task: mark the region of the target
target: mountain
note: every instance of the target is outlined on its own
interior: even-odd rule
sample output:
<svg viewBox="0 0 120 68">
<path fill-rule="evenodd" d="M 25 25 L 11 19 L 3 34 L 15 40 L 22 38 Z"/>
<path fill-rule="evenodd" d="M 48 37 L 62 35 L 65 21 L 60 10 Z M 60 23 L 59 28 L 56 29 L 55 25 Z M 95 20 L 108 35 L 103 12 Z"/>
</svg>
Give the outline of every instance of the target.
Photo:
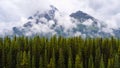
<svg viewBox="0 0 120 68">
<path fill-rule="evenodd" d="M 43 13 L 40 13 L 38 10 L 32 17 L 31 15 L 28 19 L 28 22 L 23 25 L 24 26 L 17 27 L 13 27 L 13 31 L 15 35 L 20 36 L 24 35 L 27 36 L 33 36 L 37 34 L 40 34 L 42 36 L 46 36 L 52 34 L 53 31 L 50 29 L 48 28 L 54 26 L 56 24 L 56 20 L 54 18 L 56 10 L 57 12 L 58 10 L 58 9 L 51 5 L 49 10 L 48 10 Z M 52 22 L 50 23 L 51 25 L 48 24 L 48 22 Z"/>
<path fill-rule="evenodd" d="M 77 29 L 76 27 L 77 31 L 79 31 L 87 37 L 108 37 L 112 35 L 111 33 L 103 31 L 103 29 L 107 28 L 107 26 L 104 22 L 100 21 L 97 19 L 88 14 L 81 11 L 77 11 L 77 12 L 71 14 L 70 16 L 77 20 L 78 20 Z"/>
<path fill-rule="evenodd" d="M 29 21 L 22 26 L 17 27 L 13 27 L 13 35 L 22 36 L 22 35 L 27 36 L 31 36 L 38 35 L 42 36 L 49 37 L 53 35 L 68 37 L 78 36 L 87 37 L 108 37 L 113 35 L 114 34 L 110 32 L 106 32 L 105 30 L 107 26 L 105 26 L 107 25 L 103 23 L 105 22 L 100 21 L 97 19 L 88 14 L 81 11 L 79 11 L 72 13 L 69 15 L 66 14 L 61 12 L 57 8 L 52 5 L 49 6 L 51 7 L 47 10 L 43 12 L 37 11 L 34 15 L 29 17 L 28 20 Z M 117 34 L 117 30 L 115 31 L 114 29 L 115 34 Z M 120 32 L 119 30 L 118 32 Z"/>
</svg>

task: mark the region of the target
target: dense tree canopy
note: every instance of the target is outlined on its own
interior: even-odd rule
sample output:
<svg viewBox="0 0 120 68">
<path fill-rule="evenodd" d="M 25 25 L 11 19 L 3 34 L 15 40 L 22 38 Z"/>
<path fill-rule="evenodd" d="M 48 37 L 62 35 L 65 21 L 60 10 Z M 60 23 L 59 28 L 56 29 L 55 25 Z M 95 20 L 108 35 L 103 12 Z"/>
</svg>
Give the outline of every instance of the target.
<svg viewBox="0 0 120 68">
<path fill-rule="evenodd" d="M 114 37 L 108 38 L 103 38 L 105 39 L 99 38 L 89 38 L 83 39 L 80 37 L 74 37 L 70 38 L 58 37 L 54 36 L 48 39 L 48 38 L 36 36 L 37 37 L 30 38 L 22 36 L 23 37 L 15 37 L 11 39 L 10 37 L 0 38 L 0 68 L 119 68 L 120 66 L 120 39 L 112 38 Z"/>
</svg>

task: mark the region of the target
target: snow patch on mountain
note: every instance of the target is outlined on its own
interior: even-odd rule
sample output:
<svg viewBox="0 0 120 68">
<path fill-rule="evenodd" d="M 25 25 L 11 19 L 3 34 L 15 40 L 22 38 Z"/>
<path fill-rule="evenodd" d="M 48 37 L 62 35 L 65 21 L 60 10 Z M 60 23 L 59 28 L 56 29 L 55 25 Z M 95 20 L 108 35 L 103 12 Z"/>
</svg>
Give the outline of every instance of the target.
<svg viewBox="0 0 120 68">
<path fill-rule="evenodd" d="M 106 25 L 103 21 L 100 21 L 97 19 L 88 14 L 81 11 L 78 11 L 71 14 L 70 15 L 66 13 L 62 12 L 52 5 L 49 6 L 51 7 L 47 10 L 43 12 L 44 11 L 38 11 L 27 19 L 24 18 L 23 21 L 25 22 L 23 23 L 18 26 L 13 27 L 11 31 L 13 33 L 9 35 L 11 36 L 14 35 L 19 36 L 23 36 L 21 35 L 28 36 L 33 36 L 37 35 L 41 36 L 50 37 L 54 35 L 68 37 L 78 36 L 87 37 L 107 37 L 114 36 L 118 35 L 120 31 L 112 29 L 107 27 L 107 23 Z M 6 32 L 4 32 L 7 34 L 10 34 Z"/>
</svg>

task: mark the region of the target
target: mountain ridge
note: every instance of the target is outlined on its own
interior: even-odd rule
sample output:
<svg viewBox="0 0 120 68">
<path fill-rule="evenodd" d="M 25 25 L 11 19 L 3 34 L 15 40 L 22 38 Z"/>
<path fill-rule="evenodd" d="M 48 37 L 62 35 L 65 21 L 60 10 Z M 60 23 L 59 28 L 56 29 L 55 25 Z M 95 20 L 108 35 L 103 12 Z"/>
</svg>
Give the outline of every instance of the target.
<svg viewBox="0 0 120 68">
<path fill-rule="evenodd" d="M 107 27 L 105 23 L 104 25 L 104 22 L 100 21 L 97 19 L 86 13 L 83 13 L 85 12 L 79 10 L 79 11 L 74 12 L 69 15 L 62 14 L 62 12 L 52 5 L 50 5 L 50 9 L 45 11 L 46 12 L 41 13 L 38 11 L 34 14 L 32 16 L 28 17 L 28 22 L 27 22 L 22 26 L 17 27 L 13 27 L 13 35 L 20 36 L 33 36 L 37 35 L 41 36 L 50 37 L 54 35 L 68 37 L 80 36 L 85 37 L 106 37 L 115 36 L 113 35 L 117 36 L 116 33 L 117 35 L 119 31 L 118 30 L 114 30 L 113 28 L 113 34 L 108 32 L 108 33 L 104 31 L 106 28 Z"/>
</svg>

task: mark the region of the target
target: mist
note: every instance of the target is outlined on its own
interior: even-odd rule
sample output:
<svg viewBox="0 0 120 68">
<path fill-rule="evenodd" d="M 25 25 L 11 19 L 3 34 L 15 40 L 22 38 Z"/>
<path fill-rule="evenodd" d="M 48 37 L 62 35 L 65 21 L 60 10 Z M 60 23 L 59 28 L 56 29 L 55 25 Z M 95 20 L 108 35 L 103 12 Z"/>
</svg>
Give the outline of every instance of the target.
<svg viewBox="0 0 120 68">
<path fill-rule="evenodd" d="M 0 32 L 2 32 L 4 28 L 5 29 L 11 29 L 12 27 L 20 25 L 25 23 L 27 22 L 25 22 L 28 17 L 32 15 L 37 11 L 41 11 L 42 12 L 48 9 L 49 7 L 49 5 L 54 5 L 59 11 L 64 12 L 67 14 L 70 14 L 79 10 L 83 11 L 102 21 L 104 21 L 107 25 L 108 23 L 108 28 L 116 28 L 120 27 L 119 23 L 120 19 L 120 4 L 119 0 L 108 0 L 110 1 L 106 0 L 0 0 Z"/>
</svg>

